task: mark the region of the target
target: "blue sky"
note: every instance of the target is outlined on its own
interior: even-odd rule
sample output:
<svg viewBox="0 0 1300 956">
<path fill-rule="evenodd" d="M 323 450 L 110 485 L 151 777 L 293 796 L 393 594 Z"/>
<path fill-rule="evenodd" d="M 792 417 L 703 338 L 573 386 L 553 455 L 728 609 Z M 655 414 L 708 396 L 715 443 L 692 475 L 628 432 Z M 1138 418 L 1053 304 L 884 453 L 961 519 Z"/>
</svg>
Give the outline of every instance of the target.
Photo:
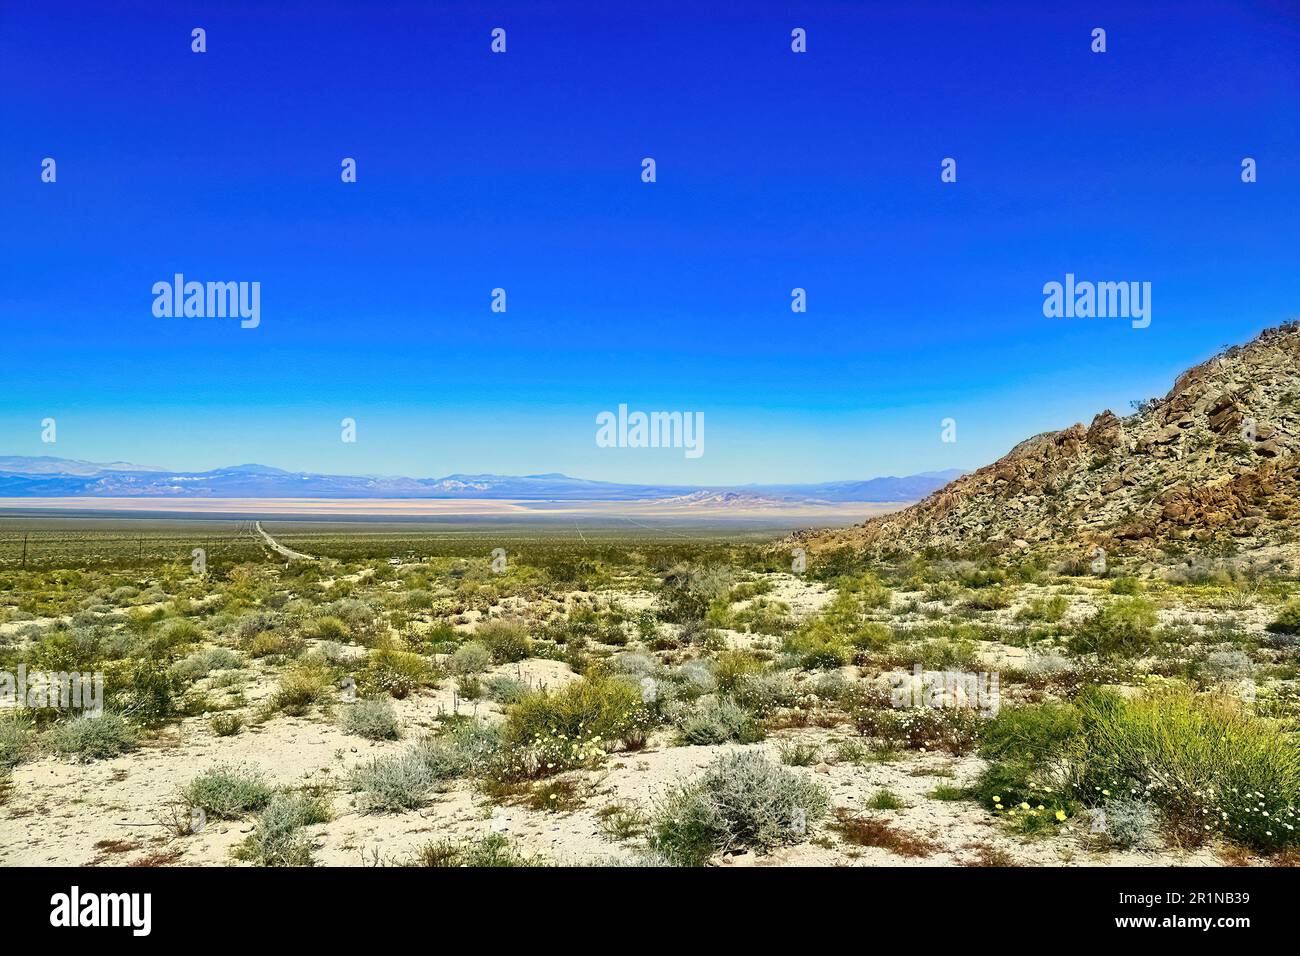
<svg viewBox="0 0 1300 956">
<path fill-rule="evenodd" d="M 722 483 L 833 480 L 987 464 L 1024 437 L 1164 392 L 1181 369 L 1300 311 L 1300 12 L 1288 2 L 1067 4 L 799 3 L 528 3 L 332 3 L 0 4 L 0 324 L 0 451 L 205 468 L 253 460 L 286 468 L 353 473 L 550 472 L 616 480 Z M 156 319 L 150 288 L 179 271 L 189 279 L 261 282 L 261 327 L 243 330 L 236 319 Z M 1152 282 L 1152 323 L 1043 317 L 1041 287 L 1069 271 L 1084 279 Z M 618 407 L 705 412 L 707 451 L 596 448 L 594 415 Z M 807 288 L 808 313 L 790 312 L 791 288 Z M 808 30 L 808 53 L 790 52 L 790 29 Z M 190 29 L 206 28 L 208 52 L 190 53 Z M 507 54 L 490 53 L 490 30 L 507 29 Z M 341 418 L 357 419 L 358 442 L 339 441 Z M 942 158 L 958 160 L 958 182 L 940 183 Z M 340 182 L 341 158 L 357 159 L 358 182 Z M 1240 182 L 1244 156 L 1258 160 L 1258 183 Z M 44 417 L 58 421 L 58 444 L 39 441 Z M 507 289 L 508 312 L 489 311 L 492 288 Z M 1090 30 L 1107 29 L 1107 53 L 1090 52 Z M 57 159 L 57 183 L 39 181 L 45 156 Z M 658 182 L 640 182 L 645 156 L 656 158 Z M 957 420 L 957 443 L 939 440 L 945 417 Z"/>
</svg>

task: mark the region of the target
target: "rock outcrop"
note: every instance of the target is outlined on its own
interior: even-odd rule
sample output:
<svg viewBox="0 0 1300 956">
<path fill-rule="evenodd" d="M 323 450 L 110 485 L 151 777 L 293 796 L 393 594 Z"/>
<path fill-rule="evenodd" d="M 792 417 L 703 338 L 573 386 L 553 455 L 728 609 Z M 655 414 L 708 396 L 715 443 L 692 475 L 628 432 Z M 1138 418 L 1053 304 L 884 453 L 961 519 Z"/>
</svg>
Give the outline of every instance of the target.
<svg viewBox="0 0 1300 956">
<path fill-rule="evenodd" d="M 1000 460 L 956 480 L 914 506 L 841 532 L 800 535 L 801 542 L 814 549 L 843 546 L 971 549 L 986 545 L 1024 548 L 1090 546 L 1152 548 L 1174 542 L 1208 542 L 1230 538 L 1242 549 L 1291 542 L 1300 512 L 1300 323 L 1269 329 L 1247 345 L 1235 346 L 1182 374 L 1165 397 L 1145 403 L 1125 419 L 1105 410 L 1090 422 L 1024 440 Z"/>
</svg>

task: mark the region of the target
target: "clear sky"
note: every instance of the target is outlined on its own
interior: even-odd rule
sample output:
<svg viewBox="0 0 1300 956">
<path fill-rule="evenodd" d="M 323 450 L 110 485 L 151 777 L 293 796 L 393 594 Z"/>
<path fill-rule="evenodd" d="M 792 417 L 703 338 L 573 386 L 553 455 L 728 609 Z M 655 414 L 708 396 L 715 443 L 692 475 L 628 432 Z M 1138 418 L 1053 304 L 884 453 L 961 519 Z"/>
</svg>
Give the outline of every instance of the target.
<svg viewBox="0 0 1300 956">
<path fill-rule="evenodd" d="M 1300 313 L 1300 4 L 1275 0 L 1084 3 L 657 2 L 313 3 L 0 3 L 0 452 L 205 468 L 252 461 L 293 469 L 354 473 L 565 472 L 591 478 L 692 483 L 819 481 L 983 465 L 1025 437 L 1166 391 L 1181 368 Z M 595 447 L 595 415 L 618 407 L 705 412 L 705 453 Z M 261 282 L 261 323 L 153 316 L 152 285 L 180 271 L 189 279 Z M 1082 279 L 1151 282 L 1152 321 L 1044 318 L 1042 286 L 1070 272 Z M 341 418 L 357 419 L 358 442 L 340 442 Z M 191 28 L 207 29 L 207 53 L 191 53 Z M 340 182 L 342 158 L 357 159 L 358 182 Z M 790 51 L 792 28 L 807 29 L 807 54 Z M 507 53 L 489 51 L 492 28 L 506 28 Z M 1090 52 L 1092 28 L 1107 29 L 1107 53 Z M 940 182 L 942 158 L 957 159 L 957 183 Z M 791 313 L 792 288 L 807 289 L 808 312 Z M 1241 182 L 1242 158 L 1258 161 L 1258 183 Z M 507 290 L 507 313 L 490 312 L 492 288 Z M 40 442 L 45 417 L 57 419 L 57 444 Z M 656 159 L 658 182 L 641 182 L 642 158 Z M 957 420 L 957 442 L 941 442 L 941 419 Z M 57 160 L 57 182 L 41 182 L 42 158 Z"/>
</svg>

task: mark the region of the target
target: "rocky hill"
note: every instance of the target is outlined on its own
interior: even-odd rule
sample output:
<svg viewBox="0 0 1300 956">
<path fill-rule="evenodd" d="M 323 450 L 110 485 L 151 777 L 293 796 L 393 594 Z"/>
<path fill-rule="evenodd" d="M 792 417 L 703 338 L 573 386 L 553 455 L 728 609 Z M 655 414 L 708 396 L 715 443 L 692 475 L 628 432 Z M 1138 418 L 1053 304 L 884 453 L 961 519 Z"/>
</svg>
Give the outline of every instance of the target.
<svg viewBox="0 0 1300 956">
<path fill-rule="evenodd" d="M 801 535 L 802 542 L 813 550 L 840 546 L 967 549 L 987 545 L 1022 548 L 1095 546 L 1151 548 L 1171 544 L 1232 540 L 1242 549 L 1287 543 L 1297 536 L 1300 498 L 1300 323 L 1267 330 L 1249 344 L 1233 347 L 1182 374 L 1165 397 L 1145 402 L 1135 414 L 1122 418 L 1105 410 L 1088 425 L 1079 424 L 1024 440 L 999 461 L 957 479 L 914 506 L 844 531 Z"/>
</svg>

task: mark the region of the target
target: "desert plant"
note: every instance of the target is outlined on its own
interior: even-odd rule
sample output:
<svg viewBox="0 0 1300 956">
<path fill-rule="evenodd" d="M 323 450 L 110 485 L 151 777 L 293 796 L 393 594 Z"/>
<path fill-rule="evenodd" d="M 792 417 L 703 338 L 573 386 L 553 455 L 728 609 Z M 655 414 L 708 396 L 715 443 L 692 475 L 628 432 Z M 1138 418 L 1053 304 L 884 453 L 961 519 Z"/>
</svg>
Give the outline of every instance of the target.
<svg viewBox="0 0 1300 956">
<path fill-rule="evenodd" d="M 1139 654 L 1150 648 L 1155 640 L 1154 629 L 1158 619 L 1155 607 L 1150 601 L 1140 597 L 1119 598 L 1107 605 L 1082 624 L 1071 640 L 1071 649 L 1079 653 L 1095 653 L 1101 656 L 1129 656 Z"/>
<path fill-rule="evenodd" d="M 307 826 L 328 821 L 330 817 L 328 805 L 322 797 L 306 793 L 275 794 L 266 806 L 252 834 L 232 852 L 235 858 L 261 866 L 311 866 L 312 861 L 310 844 L 302 830 Z"/>
<path fill-rule="evenodd" d="M 323 665 L 311 663 L 301 663 L 282 673 L 277 689 L 272 695 L 268 703 L 271 710 L 279 711 L 292 716 L 301 716 L 313 705 L 329 700 L 334 687 L 333 675 L 330 669 Z"/>
<path fill-rule="evenodd" d="M 83 761 L 112 758 L 132 749 L 137 745 L 138 736 L 134 728 L 115 712 L 106 711 L 98 715 L 82 715 L 57 723 L 48 731 L 47 742 L 56 753 Z"/>
<path fill-rule="evenodd" d="M 762 728 L 747 711 L 728 699 L 707 698 L 697 706 L 685 712 L 677 721 L 678 743 L 685 745 L 715 745 L 728 742 L 753 743 L 763 739 L 764 733 Z"/>
<path fill-rule="evenodd" d="M 385 740 L 396 739 L 399 735 L 397 717 L 392 705 L 385 699 L 367 699 L 358 701 L 344 710 L 340 722 L 345 733 L 371 740 Z"/>
<path fill-rule="evenodd" d="M 476 641 L 468 641 L 456 649 L 448 662 L 448 669 L 455 675 L 472 675 L 481 673 L 492 666 L 492 655 L 486 646 Z"/>
<path fill-rule="evenodd" d="M 251 811 L 261 809 L 271 800 L 272 792 L 260 773 L 241 766 L 219 765 L 199 775 L 181 790 L 181 799 L 189 809 L 201 809 L 207 816 L 223 819 L 236 819 Z"/>
<path fill-rule="evenodd" d="M 760 852 L 806 840 L 810 826 L 825 815 L 830 800 L 824 788 L 750 750 L 720 756 L 694 779 L 668 793 L 655 810 L 650 829 L 650 848 L 666 860 L 677 865 L 702 865 L 715 854 L 743 846 Z"/>
<path fill-rule="evenodd" d="M 212 716 L 210 720 L 210 727 L 215 735 L 224 737 L 238 734 L 244 723 L 242 716 L 236 713 L 219 713 Z"/>
<path fill-rule="evenodd" d="M 474 639 L 487 649 L 494 664 L 500 664 L 517 662 L 529 656 L 531 649 L 531 644 L 527 631 L 521 623 L 498 620 L 493 620 L 482 625 L 475 631 Z"/>
</svg>

